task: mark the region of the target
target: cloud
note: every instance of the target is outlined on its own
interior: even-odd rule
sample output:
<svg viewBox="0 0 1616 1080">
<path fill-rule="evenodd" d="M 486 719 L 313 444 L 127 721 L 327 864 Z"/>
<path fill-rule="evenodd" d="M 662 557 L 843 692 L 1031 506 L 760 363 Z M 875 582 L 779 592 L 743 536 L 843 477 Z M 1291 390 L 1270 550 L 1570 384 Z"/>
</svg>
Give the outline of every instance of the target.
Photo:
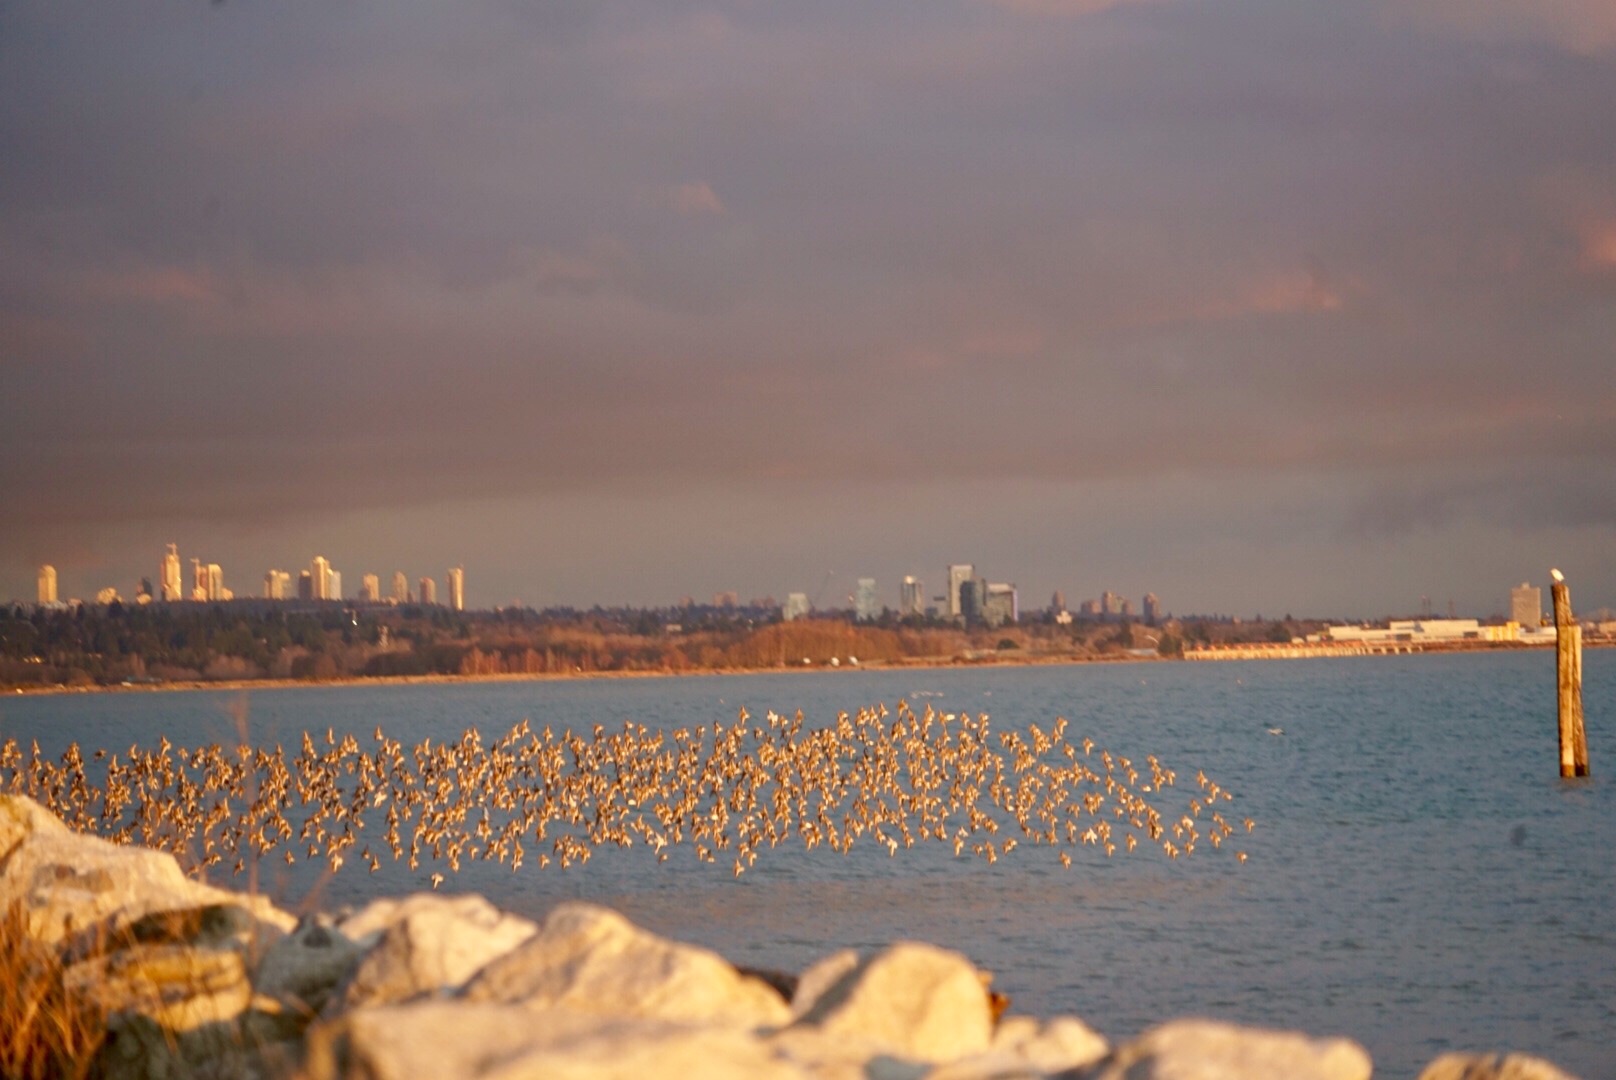
<svg viewBox="0 0 1616 1080">
<path fill-rule="evenodd" d="M 160 265 L 126 270 L 122 272 L 94 274 L 88 284 L 91 292 L 102 298 L 115 301 L 130 301 L 163 306 L 175 304 L 211 304 L 219 298 L 218 282 L 211 271 Z"/>
<path fill-rule="evenodd" d="M 1584 268 L 1594 272 L 1607 273 L 1616 269 L 1616 218 L 1586 222 L 1581 229 L 1582 253 L 1581 263 Z"/>
<path fill-rule="evenodd" d="M 1384 17 L 1393 24 L 1411 25 L 1488 41 L 1533 41 L 1547 43 L 1577 54 L 1596 55 L 1616 47 L 1616 6 L 1605 0 L 1438 0 L 1385 0 Z"/>
<path fill-rule="evenodd" d="M 1073 17 L 1093 14 L 1129 4 L 1163 2 L 1163 0 L 988 0 L 994 5 L 1017 13 L 1048 17 Z"/>
<path fill-rule="evenodd" d="M 1230 295 L 1202 303 L 1193 309 L 1193 317 L 1201 319 L 1227 319 L 1250 315 L 1314 314 L 1338 312 L 1346 303 L 1343 290 L 1329 284 L 1315 271 L 1299 270 L 1270 275 L 1248 283 Z"/>
<path fill-rule="evenodd" d="M 724 212 L 724 205 L 711 187 L 705 182 L 682 183 L 667 193 L 667 203 L 679 214 L 685 216 L 718 215 Z"/>
</svg>

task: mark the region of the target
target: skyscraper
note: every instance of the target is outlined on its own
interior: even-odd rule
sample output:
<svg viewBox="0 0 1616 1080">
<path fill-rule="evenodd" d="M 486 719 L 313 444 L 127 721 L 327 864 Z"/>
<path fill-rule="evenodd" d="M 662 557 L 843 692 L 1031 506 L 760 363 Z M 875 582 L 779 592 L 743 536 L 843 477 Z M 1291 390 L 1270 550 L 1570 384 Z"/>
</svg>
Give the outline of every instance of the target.
<svg viewBox="0 0 1616 1080">
<path fill-rule="evenodd" d="M 314 590 L 312 574 L 311 570 L 304 570 L 299 573 L 297 592 L 298 600 L 314 600 Z"/>
<path fill-rule="evenodd" d="M 58 587 L 57 572 L 54 566 L 49 564 L 41 565 L 38 572 L 37 589 L 38 603 L 43 604 L 53 604 L 58 602 Z"/>
<path fill-rule="evenodd" d="M 959 583 L 959 594 L 960 616 L 967 625 L 977 625 L 983 621 L 986 613 L 987 583 L 984 579 L 973 576 Z"/>
<path fill-rule="evenodd" d="M 1007 583 L 988 583 L 982 598 L 982 621 L 991 626 L 998 626 L 1018 621 L 1019 616 L 1018 592 L 1015 585 Z"/>
<path fill-rule="evenodd" d="M 331 569 L 329 560 L 322 556 L 315 556 L 311 563 L 310 574 L 313 593 L 312 598 L 316 600 L 325 600 L 331 598 Z"/>
<path fill-rule="evenodd" d="M 180 557 L 177 552 L 177 544 L 170 543 L 160 565 L 160 598 L 166 602 L 174 602 L 183 599 L 183 588 Z"/>
<path fill-rule="evenodd" d="M 1143 597 L 1142 608 L 1142 613 L 1146 623 L 1154 625 L 1161 618 L 1160 601 L 1154 593 L 1148 593 Z"/>
<path fill-rule="evenodd" d="M 464 611 L 464 572 L 463 567 L 453 567 L 446 572 L 447 602 L 453 611 Z"/>
<path fill-rule="evenodd" d="M 264 580 L 264 598 L 272 600 L 284 600 L 288 598 L 288 589 L 291 580 L 289 572 L 271 568 L 266 574 Z"/>
<path fill-rule="evenodd" d="M 974 564 L 953 564 L 948 567 L 947 577 L 948 581 L 948 613 L 951 617 L 960 618 L 963 614 L 961 590 L 964 583 L 973 579 L 975 575 Z"/>
<path fill-rule="evenodd" d="M 375 574 L 365 574 L 362 578 L 362 584 L 359 598 L 369 603 L 379 603 L 380 597 L 379 577 Z"/>
<path fill-rule="evenodd" d="M 1127 601 L 1120 595 L 1105 589 L 1102 594 L 1100 600 L 1100 613 L 1103 618 L 1109 620 L 1121 618 L 1125 613 Z"/>
<path fill-rule="evenodd" d="M 880 612 L 876 592 L 876 582 L 874 578 L 858 578 L 855 596 L 855 618 L 859 621 L 874 621 Z"/>
<path fill-rule="evenodd" d="M 208 574 L 207 567 L 197 557 L 191 560 L 192 566 L 192 584 L 190 597 L 193 602 L 205 602 L 208 597 Z"/>
<path fill-rule="evenodd" d="M 911 575 L 907 575 L 903 578 L 900 588 L 900 601 L 899 608 L 900 614 L 904 616 L 915 615 L 923 615 L 925 610 L 923 582 Z"/>
<path fill-rule="evenodd" d="M 340 571 L 331 569 L 328 576 L 328 593 L 326 598 L 332 600 L 340 600 L 344 597 L 342 579 Z"/>
<path fill-rule="evenodd" d="M 395 571 L 392 580 L 392 601 L 398 604 L 405 604 L 409 599 L 408 579 L 403 570 Z"/>
<path fill-rule="evenodd" d="M 209 601 L 218 601 L 231 598 L 226 595 L 227 591 L 223 584 L 223 576 L 220 564 L 210 562 L 206 569 L 206 596 Z"/>
<path fill-rule="evenodd" d="M 1542 609 L 1541 588 L 1525 582 L 1511 589 L 1510 597 L 1511 607 L 1511 620 L 1524 627 L 1538 627 L 1542 621 Z"/>
<path fill-rule="evenodd" d="M 793 621 L 797 619 L 804 618 L 809 614 L 810 607 L 806 593 L 800 592 L 790 592 L 783 607 L 782 616 L 783 621 Z"/>
<path fill-rule="evenodd" d="M 435 581 L 429 577 L 422 577 L 419 581 L 419 600 L 422 605 L 434 605 L 436 601 Z"/>
</svg>

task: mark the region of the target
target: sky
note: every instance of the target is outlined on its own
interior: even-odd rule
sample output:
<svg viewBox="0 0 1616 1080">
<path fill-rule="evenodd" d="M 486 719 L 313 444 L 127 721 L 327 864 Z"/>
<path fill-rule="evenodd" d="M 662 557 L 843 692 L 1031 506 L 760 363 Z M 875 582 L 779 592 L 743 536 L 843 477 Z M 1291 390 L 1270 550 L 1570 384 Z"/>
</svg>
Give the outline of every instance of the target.
<svg viewBox="0 0 1616 1080">
<path fill-rule="evenodd" d="M 866 575 L 893 606 L 905 573 L 939 593 L 953 561 L 1019 587 L 1022 605 L 1153 591 L 1168 611 L 1363 618 L 1432 610 L 1480 616 L 1506 611 L 1509 586 L 1564 569 L 1579 610 L 1616 605 L 1616 11 L 1603 0 L 819 0 L 813 3 L 344 0 L 336 2 L 0 0 L 0 595 L 32 600 L 38 565 L 56 565 L 64 598 L 154 577 L 165 544 L 222 567 L 237 594 L 258 594 L 265 571 L 328 556 L 351 594 L 365 572 L 437 577 L 464 564 L 468 605 L 662 605 L 724 591 L 839 604 Z"/>
</svg>

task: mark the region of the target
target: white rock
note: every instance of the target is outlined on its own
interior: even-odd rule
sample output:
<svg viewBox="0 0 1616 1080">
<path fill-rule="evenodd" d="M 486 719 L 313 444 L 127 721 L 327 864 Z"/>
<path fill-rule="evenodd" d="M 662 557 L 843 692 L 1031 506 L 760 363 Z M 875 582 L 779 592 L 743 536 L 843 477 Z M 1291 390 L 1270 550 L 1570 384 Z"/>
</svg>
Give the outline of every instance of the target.
<svg viewBox="0 0 1616 1080">
<path fill-rule="evenodd" d="M 261 896 L 248 896 L 206 886 L 187 877 L 171 855 L 143 848 L 117 845 L 96 837 L 75 833 L 37 802 L 23 796 L 0 796 L 0 907 L 20 901 L 27 916 L 30 936 L 51 945 L 96 926 L 110 932 L 153 912 L 211 905 L 239 905 L 252 913 L 264 944 L 292 928 L 296 920 Z"/>
<path fill-rule="evenodd" d="M 1081 1074 L 1084 1080 L 1271 1080 L 1369 1080 L 1373 1068 L 1368 1054 L 1356 1043 L 1343 1038 L 1315 1038 L 1303 1033 L 1244 1027 L 1208 1020 L 1191 1018 L 1176 1020 L 1152 1029 L 1133 1042 L 1123 1046 L 1091 1070 Z"/>
<path fill-rule="evenodd" d="M 242 956 L 234 951 L 193 948 L 187 945 L 135 945 L 81 961 L 63 971 L 63 987 L 107 1014 L 144 1015 L 169 1032 L 186 1032 L 205 1025 L 236 1019 L 245 1011 L 253 997 Z"/>
<path fill-rule="evenodd" d="M 1521 1054 L 1475 1054 L 1449 1053 L 1436 1058 L 1419 1074 L 1419 1080 L 1576 1080 L 1572 1076 L 1546 1060 Z"/>
<path fill-rule="evenodd" d="M 253 981 L 256 992 L 283 1002 L 301 1002 L 301 1009 L 317 1013 L 326 1003 L 339 983 L 346 979 L 356 966 L 362 951 L 361 947 L 327 920 L 319 918 L 308 918 L 267 950 L 259 963 Z"/>
<path fill-rule="evenodd" d="M 1015 1016 L 1002 1018 L 993 1034 L 990 1051 L 976 1058 L 965 1059 L 960 1065 L 968 1067 L 979 1061 L 985 1070 L 974 1075 L 1006 1075 L 994 1070 L 1022 1068 L 1037 1073 L 1054 1073 L 1092 1065 L 1104 1057 L 1110 1048 L 1106 1039 L 1075 1018 L 1059 1017 L 1046 1021 L 1028 1017 Z M 956 1073 L 945 1070 L 945 1075 L 952 1077 Z"/>
<path fill-rule="evenodd" d="M 598 1080 L 686 1077 L 719 1080 L 800 1080 L 805 1074 L 748 1033 L 735 1027 L 681 1024 L 646 1018 L 610 1017 L 558 1008 L 536 1013 L 524 1006 L 481 1002 L 421 1000 L 407 1004 L 359 1009 L 311 1031 L 306 1073 L 310 1080 L 334 1080 L 359 1075 L 370 1080 Z"/>
<path fill-rule="evenodd" d="M 583 903 L 567 903 L 553 909 L 536 935 L 488 965 L 468 983 L 461 994 L 466 1000 L 519 1003 L 531 1008 L 565 1007 L 579 1011 L 697 1023 L 718 1023 L 744 1027 L 777 1026 L 790 1020 L 790 1010 L 778 993 L 758 979 L 743 976 L 722 958 L 704 949 L 671 942 L 636 927 L 614 911 Z"/>
<path fill-rule="evenodd" d="M 858 953 L 851 949 L 842 949 L 815 962 L 800 975 L 797 988 L 790 1002 L 793 1016 L 799 1017 L 806 1013 L 826 991 L 859 965 Z"/>
<path fill-rule="evenodd" d="M 866 1039 L 903 1058 L 923 1062 L 949 1061 L 986 1051 L 990 1043 L 992 1020 L 986 990 L 976 969 L 961 955 L 921 943 L 899 942 L 846 972 L 818 996 L 797 1022 L 833 1036 L 848 1036 Z"/>
<path fill-rule="evenodd" d="M 475 895 L 447 896 L 423 893 L 397 900 L 379 899 L 338 925 L 338 930 L 365 951 L 339 994 L 341 1008 L 398 1002 L 424 991 L 457 989 L 484 966 L 530 939 L 538 929 L 532 921 L 500 911 L 485 899 Z M 327 1009 L 336 1007 L 338 999 L 333 999 Z"/>
</svg>

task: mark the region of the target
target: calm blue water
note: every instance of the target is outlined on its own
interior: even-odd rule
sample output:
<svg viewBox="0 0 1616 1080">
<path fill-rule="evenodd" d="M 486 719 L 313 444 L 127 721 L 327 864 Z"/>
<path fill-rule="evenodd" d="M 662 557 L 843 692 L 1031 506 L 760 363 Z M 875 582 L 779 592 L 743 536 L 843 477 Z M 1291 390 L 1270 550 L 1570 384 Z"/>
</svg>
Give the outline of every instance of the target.
<svg viewBox="0 0 1616 1080">
<path fill-rule="evenodd" d="M 1616 889 L 1616 650 L 1585 654 L 1585 704 L 1594 778 L 1572 782 L 1557 778 L 1553 656 L 1549 651 L 1210 664 L 1158 664 L 275 690 L 246 698 L 252 741 L 295 746 L 303 730 L 353 732 L 365 747 L 376 724 L 404 743 L 455 736 L 471 725 L 493 738 L 523 719 L 581 730 L 625 721 L 664 727 L 802 708 L 812 725 L 878 701 L 990 714 L 1001 730 L 1068 717 L 1071 742 L 1084 736 L 1138 761 L 1153 752 L 1187 784 L 1199 768 L 1236 795 L 1226 814 L 1257 819 L 1244 866 L 1220 852 L 1171 863 L 1155 853 L 1110 858 L 1084 847 L 1064 870 L 1047 849 L 1024 847 L 991 867 L 935 843 L 888 855 L 871 843 L 848 855 L 776 847 L 740 880 L 681 849 L 661 865 L 642 847 L 604 854 L 568 871 L 471 866 L 445 883 L 533 917 L 567 897 L 603 901 L 657 932 L 711 946 L 740 963 L 796 970 L 836 947 L 872 948 L 908 936 L 956 948 L 990 971 L 1021 1013 L 1077 1015 L 1116 1041 L 1172 1016 L 1191 1014 L 1354 1037 L 1372 1052 L 1379 1076 L 1411 1076 L 1442 1050 L 1514 1049 L 1544 1056 L 1587 1078 L 1616 1077 L 1616 937 L 1606 916 Z M 237 692 L 39 696 L 0 701 L 0 737 L 36 738 L 53 755 L 71 742 L 117 750 L 165 735 L 181 746 L 234 739 Z M 414 873 L 393 864 L 374 876 L 346 869 L 319 888 L 312 868 L 264 873 L 285 906 L 333 906 L 425 886 L 429 865 Z"/>
</svg>

